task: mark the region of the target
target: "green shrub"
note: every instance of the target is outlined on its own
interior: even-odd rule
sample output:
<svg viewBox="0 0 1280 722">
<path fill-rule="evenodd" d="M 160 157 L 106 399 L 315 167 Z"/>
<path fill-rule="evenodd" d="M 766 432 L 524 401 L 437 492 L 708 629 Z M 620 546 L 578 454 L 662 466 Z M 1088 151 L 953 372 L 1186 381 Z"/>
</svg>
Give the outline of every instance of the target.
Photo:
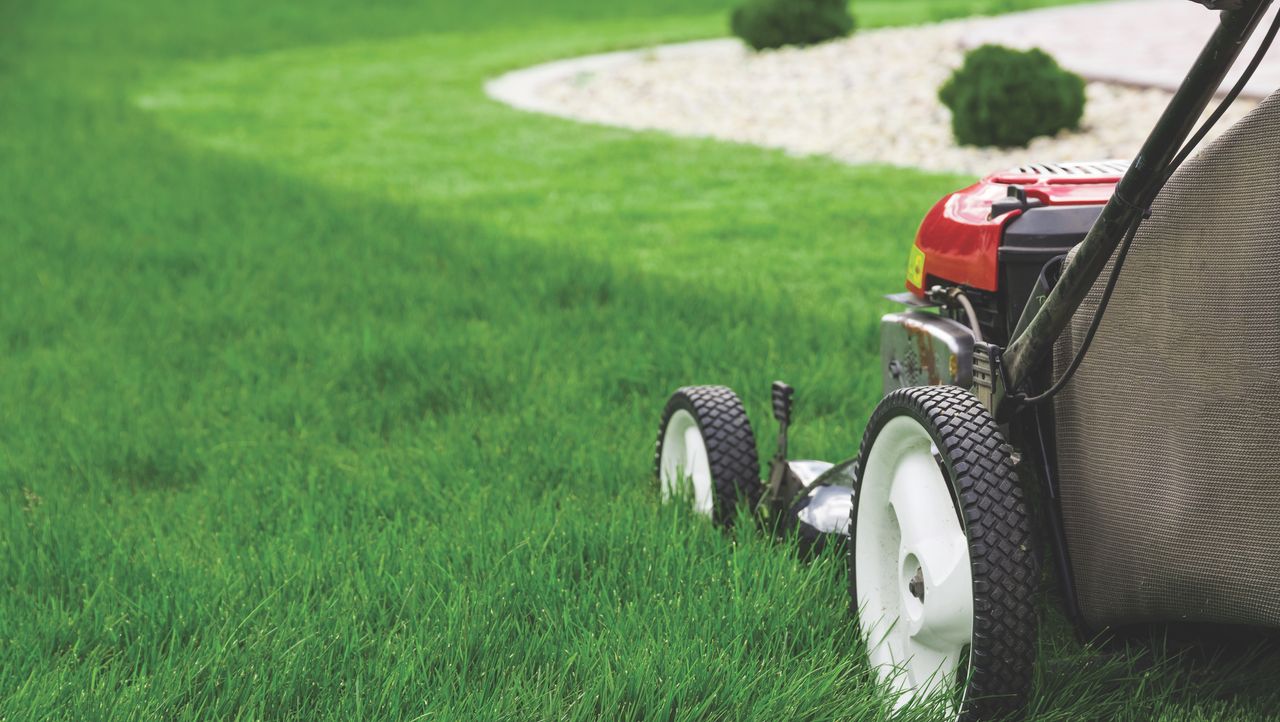
<svg viewBox="0 0 1280 722">
<path fill-rule="evenodd" d="M 1061 68 L 1052 57 L 1040 50 L 1020 51 L 996 45 L 984 45 L 968 53 L 961 68 L 955 71 L 938 92 L 941 100 L 951 110 L 953 131 L 957 141 L 964 145 L 1009 147 L 1024 146 L 1035 137 L 1055 134 L 1062 130 L 1078 128 L 1085 106 L 1085 85 L 1082 77 Z"/>
<path fill-rule="evenodd" d="M 848 8 L 848 0 L 748 0 L 733 11 L 731 18 L 732 33 L 757 50 L 793 45 L 811 45 L 847 35 L 854 29 L 855 22 Z"/>
</svg>

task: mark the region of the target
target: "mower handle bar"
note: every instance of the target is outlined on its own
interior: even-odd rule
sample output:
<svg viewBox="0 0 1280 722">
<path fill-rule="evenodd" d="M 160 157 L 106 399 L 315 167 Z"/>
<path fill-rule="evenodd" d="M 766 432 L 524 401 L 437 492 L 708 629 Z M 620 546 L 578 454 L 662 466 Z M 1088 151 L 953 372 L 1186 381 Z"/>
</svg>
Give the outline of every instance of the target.
<svg viewBox="0 0 1280 722">
<path fill-rule="evenodd" d="M 1187 139 L 1273 0 L 1192 0 L 1210 7 L 1236 6 L 1221 13 L 1217 27 L 1163 113 L 1074 256 L 1064 266 L 1061 277 L 1042 303 L 1029 303 L 1016 327 L 1024 329 L 1001 354 L 1003 392 L 994 399 L 998 418 L 1007 417 L 1006 400 L 1034 376 L 1105 267 L 1124 236 L 1139 218 L 1144 217 L 1164 182 L 1166 170 Z"/>
</svg>

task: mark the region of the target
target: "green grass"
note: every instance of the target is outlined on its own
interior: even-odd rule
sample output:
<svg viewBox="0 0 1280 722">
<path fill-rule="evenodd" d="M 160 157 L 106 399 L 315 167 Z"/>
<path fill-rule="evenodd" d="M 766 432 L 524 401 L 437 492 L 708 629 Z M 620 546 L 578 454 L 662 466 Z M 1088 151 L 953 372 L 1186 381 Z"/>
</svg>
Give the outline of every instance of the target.
<svg viewBox="0 0 1280 722">
<path fill-rule="evenodd" d="M 17 0 L 0 5 L 0 575 L 0 719 L 682 719 L 886 719 L 891 712 L 861 664 L 838 558 L 801 565 L 788 550 L 746 534 L 734 542 L 656 502 L 649 475 L 657 414 L 668 392 L 682 383 L 726 382 L 743 391 L 768 450 L 767 382 L 786 377 L 801 389 L 795 452 L 822 459 L 851 455 L 880 385 L 875 365 L 880 294 L 898 289 L 914 224 L 932 202 L 963 179 L 797 158 L 746 147 L 597 128 L 518 113 L 483 98 L 483 79 L 541 59 L 722 33 L 724 0 L 430 0 L 426 3 L 95 2 Z M 1274 653 L 1205 660 L 1156 650 L 1106 654 L 1077 645 L 1050 610 L 1032 710 L 1035 719 L 1262 719 L 1276 706 Z M 863 0 L 856 8 L 864 27 L 1006 8 L 1009 2 Z"/>
</svg>

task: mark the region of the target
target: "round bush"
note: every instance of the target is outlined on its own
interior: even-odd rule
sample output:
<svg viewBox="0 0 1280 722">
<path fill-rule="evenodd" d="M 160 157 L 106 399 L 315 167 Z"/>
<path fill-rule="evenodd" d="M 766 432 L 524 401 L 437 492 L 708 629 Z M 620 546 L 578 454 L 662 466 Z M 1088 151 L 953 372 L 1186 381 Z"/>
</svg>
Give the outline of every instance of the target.
<svg viewBox="0 0 1280 722">
<path fill-rule="evenodd" d="M 1024 146 L 1035 137 L 1056 134 L 1063 129 L 1077 129 L 1085 107 L 1085 85 L 1082 77 L 1061 68 L 1051 56 L 1040 50 L 1020 51 L 996 45 L 986 45 L 968 52 L 961 68 L 955 71 L 938 92 L 941 100 L 951 110 L 953 131 L 957 141 L 964 145 L 1009 147 Z"/>
<path fill-rule="evenodd" d="M 848 8 L 847 0 L 749 0 L 734 10 L 731 17 L 731 31 L 756 50 L 793 45 L 811 45 L 847 35 L 853 30 L 855 22 Z"/>
</svg>

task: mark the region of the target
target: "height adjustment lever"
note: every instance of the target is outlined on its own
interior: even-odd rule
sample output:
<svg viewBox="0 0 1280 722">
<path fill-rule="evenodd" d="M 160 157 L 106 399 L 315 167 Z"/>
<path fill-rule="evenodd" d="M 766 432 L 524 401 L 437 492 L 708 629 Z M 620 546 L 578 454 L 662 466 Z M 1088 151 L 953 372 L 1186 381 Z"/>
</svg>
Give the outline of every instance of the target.
<svg viewBox="0 0 1280 722">
<path fill-rule="evenodd" d="M 771 514 L 781 514 L 786 511 L 785 506 L 794 494 L 798 483 L 789 472 L 788 461 L 788 433 L 795 389 L 780 380 L 772 383 L 772 399 L 773 415 L 779 423 L 778 438 L 776 452 L 771 462 L 769 483 L 764 502 Z"/>
<path fill-rule="evenodd" d="M 794 388 L 781 381 L 775 381 L 772 385 L 772 401 L 774 418 L 779 422 L 783 424 L 789 424 L 792 406 L 792 401 L 794 394 Z"/>
</svg>

